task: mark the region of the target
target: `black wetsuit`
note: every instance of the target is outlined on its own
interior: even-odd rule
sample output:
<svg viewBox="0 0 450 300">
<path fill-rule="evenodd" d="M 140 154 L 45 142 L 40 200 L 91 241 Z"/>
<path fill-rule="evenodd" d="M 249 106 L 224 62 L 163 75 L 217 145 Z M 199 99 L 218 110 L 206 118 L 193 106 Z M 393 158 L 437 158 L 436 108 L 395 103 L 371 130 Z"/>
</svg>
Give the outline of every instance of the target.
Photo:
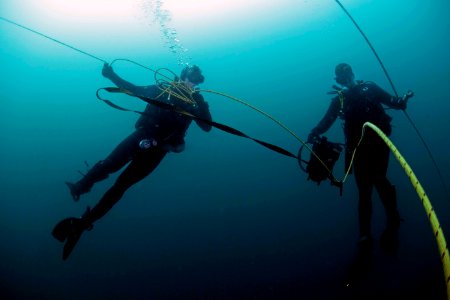
<svg viewBox="0 0 450 300">
<path fill-rule="evenodd" d="M 96 206 L 85 216 L 85 222 L 91 224 L 106 214 L 121 198 L 127 189 L 147 176 L 156 168 L 168 152 L 181 152 L 184 148 L 184 137 L 192 119 L 170 110 L 147 104 L 144 114 L 139 118 L 135 125 L 136 130 L 121 142 L 106 159 L 99 162 L 80 181 L 75 184 L 81 193 L 89 191 L 93 184 L 108 177 L 108 175 L 119 170 L 129 163 L 113 185 L 103 196 Z M 173 95 L 166 93 L 159 87 L 155 85 L 145 86 L 136 86 L 122 79 L 114 73 L 110 77 L 111 81 L 118 86 L 127 90 L 138 96 L 153 99 L 179 107 L 188 112 L 204 119 L 211 120 L 208 104 L 198 92 L 186 96 L 194 100 L 196 104 L 189 104 Z M 195 120 L 203 131 L 211 131 L 211 125 Z"/>
<path fill-rule="evenodd" d="M 316 127 L 311 131 L 315 136 L 326 132 L 338 117 L 344 119 L 344 132 L 346 139 L 346 166 L 349 162 L 349 159 L 360 138 L 363 124 L 368 121 L 374 124 L 389 136 L 391 132 L 391 117 L 385 112 L 383 105 L 396 109 L 405 109 L 405 104 L 401 98 L 393 97 L 372 82 L 359 82 L 354 87 L 342 90 L 342 96 L 333 98 L 326 114 Z M 356 153 L 354 160 L 353 169 L 357 186 L 359 191 L 359 220 L 361 236 L 370 236 L 371 232 L 370 227 L 371 223 L 372 207 L 371 197 L 374 186 L 375 187 L 385 208 L 387 214 L 388 226 L 392 223 L 399 222 L 395 188 L 389 181 L 386 176 L 389 158 L 389 149 L 376 133 L 369 129 L 365 131 L 365 136 Z"/>
</svg>

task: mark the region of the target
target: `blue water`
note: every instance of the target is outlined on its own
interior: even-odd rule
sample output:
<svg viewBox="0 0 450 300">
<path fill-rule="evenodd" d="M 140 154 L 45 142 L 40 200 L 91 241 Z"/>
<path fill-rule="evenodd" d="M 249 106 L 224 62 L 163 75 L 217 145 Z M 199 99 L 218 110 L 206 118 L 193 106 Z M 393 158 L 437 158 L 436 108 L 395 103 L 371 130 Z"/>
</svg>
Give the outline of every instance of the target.
<svg viewBox="0 0 450 300">
<path fill-rule="evenodd" d="M 349 288 L 345 287 L 346 274 L 355 257 L 357 237 L 357 191 L 352 177 L 345 183 L 343 196 L 326 182 L 319 186 L 307 180 L 295 160 L 268 150 L 251 141 L 216 130 L 205 133 L 193 124 L 188 133 L 186 151 L 180 154 L 169 154 L 155 172 L 129 190 L 118 204 L 83 237 L 67 262 L 61 260 L 62 246 L 49 233 L 61 218 L 81 215 L 88 205 L 93 206 L 113 182 L 117 174 L 98 184 L 76 204 L 72 201 L 64 182 L 80 179 L 79 171 L 86 172 L 85 160 L 91 165 L 108 155 L 112 148 L 132 131 L 137 115 L 112 109 L 95 98 L 95 90 L 112 84 L 101 76 L 102 62 L 0 20 L 0 138 L 0 299 L 381 299 L 400 298 L 446 299 L 445 283 L 438 250 L 422 204 L 397 161 L 392 156 L 388 174 L 398 190 L 399 209 L 403 218 L 398 255 L 394 257 L 381 253 L 378 244 L 385 217 L 378 196 L 374 195 L 373 233 L 375 240 L 372 266 Z M 128 1 L 141 8 L 126 17 L 102 9 L 96 16 L 88 7 L 72 13 L 50 6 L 58 1 L 44 1 L 39 5 L 28 0 L 1 0 L 0 15 L 32 28 L 108 61 L 118 58 L 128 58 L 153 68 L 167 67 L 178 73 L 186 60 L 201 66 L 206 77 L 202 88 L 224 92 L 246 101 L 275 117 L 304 139 L 327 110 L 335 65 L 341 62 L 351 63 L 358 79 L 372 80 L 391 93 L 390 85 L 366 43 L 334 0 L 263 2 L 251 6 L 234 1 L 213 11 L 204 9 L 197 2 L 195 11 L 176 11 L 177 1 L 171 0 L 171 18 L 157 18 L 149 7 L 151 1 Z M 407 110 L 429 146 L 445 180 L 450 176 L 449 145 L 450 83 L 450 3 L 445 0 L 425 1 L 409 0 L 343 1 L 371 40 L 389 71 L 399 94 L 411 89 L 416 93 Z M 445 233 L 450 234 L 450 201 L 426 150 L 409 122 L 400 111 L 388 111 L 394 117 L 392 140 L 411 166 L 428 194 Z M 281 146 L 296 154 L 301 143 L 276 124 L 245 106 L 216 95 L 204 93 L 215 120 L 239 129 L 252 136 Z M 153 74 L 121 61 L 114 67 L 120 75 L 138 84 L 153 84 Z M 337 122 L 327 135 L 332 141 L 343 141 L 341 123 Z M 144 105 L 130 98 L 116 98 L 122 105 L 141 109 Z M 161 21 L 176 31 L 176 35 L 163 35 Z M 336 177 L 343 177 L 342 164 L 340 160 L 335 169 Z M 121 1 L 112 1 L 111 8 Z"/>
</svg>

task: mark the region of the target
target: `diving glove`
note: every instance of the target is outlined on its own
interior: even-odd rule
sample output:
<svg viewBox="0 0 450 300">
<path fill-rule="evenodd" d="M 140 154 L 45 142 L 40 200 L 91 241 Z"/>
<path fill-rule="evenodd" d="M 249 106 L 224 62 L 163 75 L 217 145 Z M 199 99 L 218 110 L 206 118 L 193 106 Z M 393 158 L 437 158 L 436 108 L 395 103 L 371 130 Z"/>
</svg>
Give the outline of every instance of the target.
<svg viewBox="0 0 450 300">
<path fill-rule="evenodd" d="M 113 69 L 111 65 L 107 63 L 104 63 L 104 65 L 102 69 L 102 75 L 107 78 L 109 79 L 110 78 L 115 74 Z"/>
<path fill-rule="evenodd" d="M 320 137 L 321 136 L 317 134 L 313 131 L 308 135 L 307 142 L 307 143 L 314 144 Z"/>
<path fill-rule="evenodd" d="M 410 90 L 408 90 L 406 94 L 401 98 L 401 103 L 403 107 L 402 108 L 403 110 L 406 109 L 408 101 L 408 100 L 414 96 L 414 92 Z"/>
</svg>

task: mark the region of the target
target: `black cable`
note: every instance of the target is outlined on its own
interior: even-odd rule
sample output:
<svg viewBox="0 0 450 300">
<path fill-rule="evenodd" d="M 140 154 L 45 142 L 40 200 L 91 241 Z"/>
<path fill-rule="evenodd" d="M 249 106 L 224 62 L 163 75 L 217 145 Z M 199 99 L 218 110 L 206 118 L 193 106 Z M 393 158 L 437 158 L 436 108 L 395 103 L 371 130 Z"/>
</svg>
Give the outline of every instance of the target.
<svg viewBox="0 0 450 300">
<path fill-rule="evenodd" d="M 0 16 L 0 19 L 6 22 L 19 27 L 41 36 L 57 43 L 64 46 L 69 48 L 86 55 L 97 60 L 107 63 L 106 61 L 93 55 L 74 47 L 68 44 L 62 42 L 56 39 L 51 37 L 32 29 L 20 24 Z"/>
<path fill-rule="evenodd" d="M 341 3 L 339 0 L 335 0 L 342 9 L 351 20 L 355 26 L 361 34 L 373 52 L 384 72 L 396 96 L 399 97 L 395 87 L 384 65 L 381 60 L 376 51 L 367 37 L 351 15 Z"/>
<path fill-rule="evenodd" d="M 179 107 L 172 105 L 159 101 L 147 97 L 139 96 L 135 95 L 128 91 L 124 89 L 116 87 L 107 87 L 105 88 L 101 88 L 97 90 L 96 95 L 98 99 L 103 101 L 107 104 L 116 109 L 123 111 L 127 111 L 136 113 L 142 115 L 147 115 L 147 113 L 126 108 L 120 106 L 115 104 L 111 101 L 100 96 L 100 91 L 104 90 L 110 93 L 122 93 L 139 98 L 145 102 L 167 110 L 169 110 L 185 116 L 192 119 L 200 121 L 216 128 L 225 132 L 238 136 L 252 140 L 265 147 L 280 154 L 297 159 L 298 159 L 297 155 L 293 154 L 287 150 L 275 145 L 249 136 L 241 131 L 227 125 L 222 124 L 214 121 L 202 118 L 198 116 L 192 114 Z"/>
</svg>

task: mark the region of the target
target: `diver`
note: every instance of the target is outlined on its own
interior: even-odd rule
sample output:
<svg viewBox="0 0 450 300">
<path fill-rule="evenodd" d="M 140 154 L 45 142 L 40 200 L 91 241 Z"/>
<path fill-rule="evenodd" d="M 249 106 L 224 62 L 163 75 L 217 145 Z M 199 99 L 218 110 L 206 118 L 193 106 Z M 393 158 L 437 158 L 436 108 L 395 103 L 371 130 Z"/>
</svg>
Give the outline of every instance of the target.
<svg viewBox="0 0 450 300">
<path fill-rule="evenodd" d="M 391 118 L 385 111 L 384 105 L 393 109 L 402 110 L 406 109 L 408 99 L 414 95 L 410 90 L 402 97 L 392 96 L 383 90 L 373 82 L 356 80 L 351 66 L 345 63 L 340 63 L 335 68 L 335 80 L 342 87 L 334 86 L 336 96 L 332 99 L 326 114 L 308 136 L 308 142 L 313 143 L 318 137 L 329 129 L 338 117 L 344 121 L 345 148 L 345 163 L 347 171 L 352 155 L 361 137 L 362 129 L 364 122 L 371 122 L 382 130 L 388 137 L 391 133 Z M 372 245 L 371 225 L 372 207 L 372 193 L 374 186 L 377 191 L 386 212 L 386 226 L 380 240 L 381 247 L 389 251 L 394 251 L 398 240 L 398 230 L 401 220 L 397 205 L 396 189 L 387 178 L 387 173 L 390 150 L 380 137 L 374 131 L 367 129 L 362 140 L 356 151 L 353 164 L 353 170 L 359 194 L 358 210 L 359 214 L 359 244 L 363 247 Z"/>
<path fill-rule="evenodd" d="M 81 195 L 87 193 L 96 182 L 106 179 L 109 174 L 116 172 L 126 166 L 115 182 L 92 209 L 88 208 L 82 217 L 70 217 L 59 222 L 53 230 L 52 234 L 59 242 L 64 242 L 63 259 L 66 260 L 84 231 L 92 229 L 94 223 L 105 215 L 122 197 L 129 188 L 149 175 L 159 164 L 168 152 L 181 153 L 185 147 L 185 134 L 193 119 L 171 110 L 158 107 L 149 103 L 135 124 L 135 131 L 123 140 L 105 159 L 98 162 L 91 168 L 85 176 L 75 183 L 66 182 L 74 201 L 78 201 Z M 137 86 L 119 77 L 110 65 L 105 63 L 102 70 L 102 75 L 110 80 L 117 86 L 130 92 L 135 96 L 152 99 L 173 105 L 205 120 L 212 120 L 208 104 L 200 93 L 193 88 L 205 81 L 200 68 L 195 65 L 185 67 L 175 81 L 179 97 L 186 97 L 192 100 L 190 102 L 183 100 L 167 90 L 167 86 L 160 84 L 145 86 Z M 211 130 L 211 125 L 196 119 L 197 124 L 202 130 L 207 132 Z"/>
</svg>

